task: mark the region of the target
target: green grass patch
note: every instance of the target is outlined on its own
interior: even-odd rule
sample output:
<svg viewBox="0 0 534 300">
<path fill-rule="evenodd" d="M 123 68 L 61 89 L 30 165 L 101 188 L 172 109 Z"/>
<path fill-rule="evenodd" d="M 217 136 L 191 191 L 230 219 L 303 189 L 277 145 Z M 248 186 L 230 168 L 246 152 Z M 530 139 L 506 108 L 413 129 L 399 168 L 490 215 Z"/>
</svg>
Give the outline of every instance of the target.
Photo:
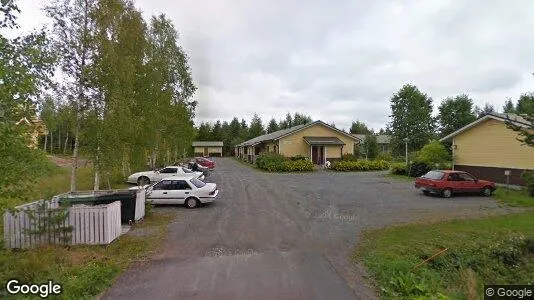
<svg viewBox="0 0 534 300">
<path fill-rule="evenodd" d="M 385 177 L 396 180 L 408 182 L 414 182 L 415 180 L 415 178 L 407 176 L 408 175 L 400 175 L 388 173 L 383 176 Z"/>
<path fill-rule="evenodd" d="M 155 213 L 146 216 L 142 222 L 133 226 L 131 230 L 151 230 L 150 234 L 141 236 L 124 235 L 109 245 L 103 246 L 73 246 L 69 247 L 57 246 L 50 246 L 27 250 L 0 250 L 0 263 L 3 267 L 0 271 L 0 282 L 5 282 L 14 277 L 22 282 L 45 283 L 50 279 L 62 285 L 63 291 L 60 298 L 69 299 L 92 299 L 112 285 L 114 279 L 134 262 L 148 259 L 153 251 L 160 245 L 164 238 L 168 225 L 175 216 L 167 214 Z M 3 286 L 0 294 L 6 291 Z"/>
<path fill-rule="evenodd" d="M 534 197 L 529 196 L 526 189 L 518 190 L 509 189 L 500 187 L 495 190 L 494 194 L 494 198 L 503 203 L 507 204 L 511 206 L 534 207 Z"/>
<path fill-rule="evenodd" d="M 381 296 L 385 299 L 453 299 L 482 298 L 484 284 L 534 284 L 534 278 L 534 210 L 525 213 L 472 220 L 456 220 L 432 224 L 417 224 L 365 231 L 360 244 L 354 255 L 355 261 L 362 261 L 367 268 Z M 445 248 L 449 249 L 441 255 L 415 269 L 414 267 L 437 252 Z"/>
</svg>

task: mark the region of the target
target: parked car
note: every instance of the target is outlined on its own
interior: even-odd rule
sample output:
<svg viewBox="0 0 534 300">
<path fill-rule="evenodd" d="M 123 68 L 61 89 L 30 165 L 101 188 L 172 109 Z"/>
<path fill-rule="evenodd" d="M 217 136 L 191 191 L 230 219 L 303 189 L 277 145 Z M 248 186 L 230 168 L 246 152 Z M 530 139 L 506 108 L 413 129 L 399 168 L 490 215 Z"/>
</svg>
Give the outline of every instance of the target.
<svg viewBox="0 0 534 300">
<path fill-rule="evenodd" d="M 207 167 L 200 164 L 199 164 L 193 160 L 194 161 L 190 161 L 188 165 L 188 168 L 194 171 L 203 172 L 206 177 L 209 173 L 210 169 Z"/>
<path fill-rule="evenodd" d="M 196 157 L 194 160 L 196 163 L 204 167 L 206 167 L 211 170 L 213 170 L 215 167 L 215 162 L 207 158 L 203 157 Z"/>
<path fill-rule="evenodd" d="M 202 203 L 209 203 L 215 201 L 219 193 L 216 183 L 206 183 L 193 176 L 186 176 L 173 176 L 164 178 L 158 182 L 151 185 L 146 186 L 146 201 L 155 204 L 177 204 L 184 205 L 188 208 L 196 208 Z"/>
<path fill-rule="evenodd" d="M 202 172 L 198 171 L 194 171 L 190 169 L 180 166 L 168 166 L 160 170 L 152 171 L 138 172 L 131 175 L 127 178 L 127 182 L 133 184 L 144 185 L 159 181 L 166 177 L 180 175 L 194 174 L 199 180 L 204 180 L 205 176 Z"/>
<path fill-rule="evenodd" d="M 422 176 L 417 178 L 414 183 L 415 187 L 422 190 L 424 194 L 439 194 L 446 198 L 450 197 L 456 193 L 480 193 L 486 196 L 491 196 L 496 187 L 494 182 L 484 180 L 480 180 L 467 172 L 450 170 L 435 170 L 429 172 Z"/>
</svg>

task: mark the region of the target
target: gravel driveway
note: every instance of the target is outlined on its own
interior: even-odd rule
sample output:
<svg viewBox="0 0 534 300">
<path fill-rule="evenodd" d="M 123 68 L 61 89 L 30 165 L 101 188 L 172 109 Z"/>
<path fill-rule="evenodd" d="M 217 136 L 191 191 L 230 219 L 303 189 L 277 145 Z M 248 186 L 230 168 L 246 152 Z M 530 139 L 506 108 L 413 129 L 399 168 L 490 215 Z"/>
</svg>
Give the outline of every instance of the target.
<svg viewBox="0 0 534 300">
<path fill-rule="evenodd" d="M 365 282 L 363 268 L 350 264 L 349 255 L 356 244 L 362 230 L 418 220 L 433 220 L 457 217 L 469 217 L 508 212 L 491 199 L 477 196 L 444 198 L 425 196 L 414 190 L 410 182 L 400 182 L 384 177 L 382 173 L 338 173 L 327 171 L 299 174 L 276 174 L 260 172 L 229 158 L 217 158 L 217 168 L 207 180 L 219 184 L 220 200 L 192 211 L 181 207 L 157 207 L 156 211 L 176 212 L 177 218 L 171 225 L 165 246 L 151 261 L 137 264 L 124 273 L 104 295 L 105 299 L 312 299 L 376 299 L 375 292 Z"/>
</svg>

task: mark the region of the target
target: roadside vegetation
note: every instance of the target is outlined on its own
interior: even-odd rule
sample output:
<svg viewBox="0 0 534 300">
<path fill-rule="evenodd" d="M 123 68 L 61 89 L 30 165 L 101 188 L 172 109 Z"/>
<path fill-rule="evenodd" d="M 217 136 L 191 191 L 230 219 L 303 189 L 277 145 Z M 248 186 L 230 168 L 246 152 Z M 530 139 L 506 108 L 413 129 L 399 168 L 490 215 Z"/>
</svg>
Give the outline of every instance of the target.
<svg viewBox="0 0 534 300">
<path fill-rule="evenodd" d="M 379 294 L 385 299 L 428 299 L 476 299 L 483 295 L 483 285 L 491 283 L 496 284 L 533 284 L 534 264 L 534 211 L 531 210 L 525 213 L 472 220 L 457 220 L 431 224 L 417 224 L 365 231 L 362 240 L 354 254 L 355 261 L 362 262 L 367 268 Z M 421 263 L 444 249 L 448 249 L 441 254 L 425 263 Z"/>
<path fill-rule="evenodd" d="M 23 250 L 9 250 L 3 248 L 3 240 L 1 240 L 0 255 L 0 282 L 6 282 L 13 277 L 23 282 L 43 283 L 50 279 L 64 287 L 62 297 L 66 299 L 79 299 L 92 298 L 111 286 L 115 278 L 134 262 L 148 259 L 150 255 L 162 242 L 168 225 L 174 216 L 159 213 L 155 214 L 148 209 L 147 214 L 141 223 L 135 225 L 130 229 L 148 232 L 140 236 L 130 234 L 124 235 L 109 245 L 101 246 L 68 246 L 52 245 Z M 16 206 L 27 202 L 70 191 L 70 167 L 59 167 L 47 162 L 47 170 L 36 179 L 34 184 L 30 186 L 17 198 L 1 199 L 3 208 Z M 93 189 L 93 167 L 89 164 L 78 168 L 77 177 L 78 186 L 80 190 Z M 127 186 L 119 179 L 111 183 L 111 188 L 123 188 Z M 0 291 L 0 296 L 4 291 Z"/>
<path fill-rule="evenodd" d="M 264 153 L 266 154 L 259 155 L 256 159 L 256 166 L 260 169 L 271 172 L 309 172 L 314 171 L 314 166 L 312 162 L 308 159 L 306 157 L 300 156 L 289 158 L 279 154 L 273 153 Z"/>
<path fill-rule="evenodd" d="M 386 170 L 390 168 L 390 163 L 386 161 L 380 160 L 369 161 L 365 160 L 358 160 L 356 161 L 341 161 L 335 162 L 331 165 L 330 169 L 336 171 L 341 171 L 345 172 L 350 171 L 369 171 Z"/>
</svg>

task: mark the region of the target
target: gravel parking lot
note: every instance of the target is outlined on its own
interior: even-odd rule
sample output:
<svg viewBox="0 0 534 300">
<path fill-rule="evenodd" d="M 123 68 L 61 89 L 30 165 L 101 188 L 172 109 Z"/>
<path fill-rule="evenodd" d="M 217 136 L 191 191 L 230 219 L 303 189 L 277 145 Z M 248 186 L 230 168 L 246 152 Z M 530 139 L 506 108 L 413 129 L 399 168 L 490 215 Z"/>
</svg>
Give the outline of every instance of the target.
<svg viewBox="0 0 534 300">
<path fill-rule="evenodd" d="M 218 183 L 220 197 L 216 202 L 194 210 L 170 206 L 156 208 L 156 211 L 176 212 L 177 218 L 171 225 L 165 246 L 151 261 L 137 264 L 121 276 L 116 283 L 103 297 L 107 299 L 127 298 L 132 299 L 367 299 L 377 298 L 374 292 L 365 282 L 363 268 L 351 264 L 349 254 L 356 245 L 362 229 L 377 228 L 398 223 L 433 220 L 461 217 L 474 217 L 508 212 L 508 208 L 501 207 L 492 199 L 478 196 L 443 198 L 425 196 L 415 190 L 410 182 L 401 182 L 385 177 L 380 172 L 358 173 L 338 173 L 327 171 L 297 174 L 277 174 L 260 172 L 230 158 L 220 158 L 216 160 L 217 168 L 206 181 Z"/>
</svg>

